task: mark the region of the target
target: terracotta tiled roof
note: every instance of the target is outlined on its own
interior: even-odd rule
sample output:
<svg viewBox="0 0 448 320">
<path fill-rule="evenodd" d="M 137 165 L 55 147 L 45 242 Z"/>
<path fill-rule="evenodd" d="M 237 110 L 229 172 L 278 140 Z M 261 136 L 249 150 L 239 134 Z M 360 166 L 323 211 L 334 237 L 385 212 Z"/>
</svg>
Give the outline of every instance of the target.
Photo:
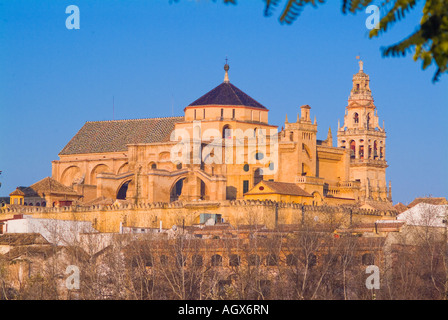
<svg viewBox="0 0 448 320">
<path fill-rule="evenodd" d="M 40 244 L 49 244 L 49 243 L 41 234 L 37 233 L 8 233 L 6 234 L 0 235 L 0 245 L 20 246 Z"/>
<path fill-rule="evenodd" d="M 270 188 L 276 193 L 280 194 L 291 195 L 299 196 L 312 197 L 312 195 L 307 192 L 296 184 L 294 183 L 279 182 L 263 180 L 263 181 L 259 183 L 263 183 Z M 247 193 L 249 194 L 253 192 L 253 193 L 257 193 L 257 186 L 255 186 L 252 190 Z"/>
<path fill-rule="evenodd" d="M 157 118 L 107 121 L 86 122 L 84 125 L 59 154 L 62 155 L 112 152 L 127 151 L 127 144 L 140 143 L 149 143 L 166 142 L 170 141 L 170 136 L 174 128 L 175 123 L 183 121 L 185 117 L 169 117 L 165 118 Z"/>
<path fill-rule="evenodd" d="M 396 211 L 396 209 L 393 205 L 393 204 L 389 202 L 375 201 L 366 201 L 364 205 L 360 206 L 362 207 L 366 206 L 366 205 L 371 207 L 376 210 L 385 211 Z"/>
<path fill-rule="evenodd" d="M 18 188 L 15 190 L 11 193 L 10 192 L 10 196 L 18 195 L 19 196 L 25 196 L 25 193 L 21 190 Z"/>
<path fill-rule="evenodd" d="M 400 202 L 395 205 L 394 204 L 394 208 L 399 212 L 397 213 L 401 213 L 407 210 L 408 209 L 407 206 Z"/>
<path fill-rule="evenodd" d="M 374 228 L 383 229 L 394 228 L 398 228 L 404 225 L 404 221 L 390 220 L 382 220 L 384 221 L 374 222 L 358 223 L 353 225 L 350 229 Z"/>
<path fill-rule="evenodd" d="M 267 108 L 262 105 L 232 84 L 224 82 L 201 97 L 190 104 L 189 106 L 221 105 L 240 106 L 244 106 L 267 110 Z"/>
<path fill-rule="evenodd" d="M 49 177 L 47 177 L 39 181 L 28 187 L 18 187 L 25 195 L 25 197 L 34 197 L 42 195 L 42 193 L 62 194 L 73 195 L 77 195 L 77 193 L 71 188 L 63 185 L 57 181 Z"/>
<path fill-rule="evenodd" d="M 60 247 L 55 247 L 48 245 L 39 245 L 35 246 L 20 246 L 12 248 L 8 253 L 4 255 L 7 260 L 12 260 L 25 257 L 30 258 L 36 257 L 47 258 L 52 256 L 62 248 Z"/>
<path fill-rule="evenodd" d="M 247 230 L 251 230 L 251 231 L 255 230 L 259 230 L 266 229 L 266 227 L 265 225 L 257 224 L 249 224 L 247 225 L 242 224 L 237 226 L 237 228 L 240 230 L 238 231 Z"/>
<path fill-rule="evenodd" d="M 420 203 L 425 203 L 435 205 L 443 205 L 448 204 L 448 202 L 446 198 L 442 197 L 421 197 L 419 198 L 415 198 L 408 206 L 408 208 L 411 208 Z"/>
</svg>

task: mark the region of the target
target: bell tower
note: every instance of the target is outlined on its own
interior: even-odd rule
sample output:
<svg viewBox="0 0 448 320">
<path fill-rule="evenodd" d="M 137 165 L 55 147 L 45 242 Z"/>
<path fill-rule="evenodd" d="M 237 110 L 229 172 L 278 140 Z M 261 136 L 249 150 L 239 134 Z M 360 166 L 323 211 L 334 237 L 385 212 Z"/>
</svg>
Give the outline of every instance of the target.
<svg viewBox="0 0 448 320">
<path fill-rule="evenodd" d="M 337 140 L 338 146 L 350 150 L 350 180 L 361 182 L 360 201 L 370 200 L 385 201 L 391 201 L 391 192 L 388 190 L 386 182 L 386 169 L 388 166 L 386 160 L 386 134 L 384 126 L 380 127 L 379 122 L 378 111 L 375 105 L 370 88 L 370 81 L 369 76 L 363 71 L 363 63 L 360 59 L 359 64 L 359 70 L 353 77 L 353 84 L 345 111 L 344 122 L 342 127 L 338 124 Z"/>
</svg>

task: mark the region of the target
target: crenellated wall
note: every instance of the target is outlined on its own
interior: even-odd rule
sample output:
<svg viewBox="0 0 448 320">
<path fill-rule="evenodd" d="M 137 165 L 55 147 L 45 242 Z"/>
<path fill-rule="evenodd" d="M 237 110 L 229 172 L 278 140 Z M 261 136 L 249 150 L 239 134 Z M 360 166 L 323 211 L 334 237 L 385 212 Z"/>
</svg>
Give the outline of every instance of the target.
<svg viewBox="0 0 448 320">
<path fill-rule="evenodd" d="M 115 205 L 96 205 L 88 207 L 76 206 L 55 208 L 47 207 L 34 207 L 0 208 L 0 220 L 12 218 L 15 214 L 25 214 L 38 218 L 91 221 L 96 229 L 102 232 L 119 232 L 120 222 L 123 226 L 159 228 L 161 221 L 163 228 L 170 228 L 174 225 L 185 226 L 199 223 L 200 213 L 210 213 L 221 214 L 224 221 L 235 226 L 251 224 L 263 224 L 272 229 L 278 224 L 299 224 L 305 221 L 313 221 L 317 223 L 333 222 L 347 225 L 351 223 L 372 222 L 382 219 L 395 219 L 395 212 L 364 209 L 339 206 L 314 206 L 291 203 L 251 200 L 218 201 L 217 202 L 209 201 L 188 202 L 125 204 Z"/>
</svg>

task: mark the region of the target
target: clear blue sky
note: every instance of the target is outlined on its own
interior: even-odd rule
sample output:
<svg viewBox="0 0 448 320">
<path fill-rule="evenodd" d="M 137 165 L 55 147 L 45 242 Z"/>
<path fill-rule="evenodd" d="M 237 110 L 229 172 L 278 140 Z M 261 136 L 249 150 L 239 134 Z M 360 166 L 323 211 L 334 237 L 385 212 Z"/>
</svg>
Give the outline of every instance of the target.
<svg viewBox="0 0 448 320">
<path fill-rule="evenodd" d="M 224 58 L 229 57 L 231 82 L 270 109 L 270 122 L 281 127 L 287 113 L 290 120 L 296 117 L 300 105 L 310 104 L 312 118 L 316 115 L 319 126 L 318 138 L 324 140 L 330 125 L 335 138 L 339 118 L 342 122 L 353 75 L 358 69 L 356 55 L 362 55 L 365 71 L 370 75 L 373 94 L 381 122 L 385 119 L 387 135 L 387 180 L 392 180 L 394 202 L 408 203 L 418 196 L 448 196 L 447 143 L 448 80 L 446 76 L 436 85 L 431 82 L 435 67 L 422 71 L 420 62 L 414 62 L 411 56 L 403 58 L 381 58 L 380 47 L 397 42 L 414 30 L 420 18 L 421 7 L 378 39 L 368 39 L 365 23 L 368 14 L 345 15 L 341 14 L 341 1 L 332 0 L 316 9 L 309 6 L 292 26 L 279 24 L 280 7 L 272 17 L 263 17 L 264 2 L 260 0 L 239 1 L 238 5 L 225 5 L 221 2 L 180 0 L 179 4 L 164 0 L 107 1 L 103 0 L 15 0 L 0 0 L 0 167 L 2 171 L 0 195 L 6 196 L 18 186 L 27 186 L 51 174 L 51 160 L 58 160 L 58 153 L 86 121 L 111 120 L 113 115 L 112 101 L 115 96 L 115 119 L 128 119 L 182 115 L 184 107 L 223 81 Z M 74 4 L 80 8 L 80 30 L 67 30 L 65 7 Z"/>
</svg>

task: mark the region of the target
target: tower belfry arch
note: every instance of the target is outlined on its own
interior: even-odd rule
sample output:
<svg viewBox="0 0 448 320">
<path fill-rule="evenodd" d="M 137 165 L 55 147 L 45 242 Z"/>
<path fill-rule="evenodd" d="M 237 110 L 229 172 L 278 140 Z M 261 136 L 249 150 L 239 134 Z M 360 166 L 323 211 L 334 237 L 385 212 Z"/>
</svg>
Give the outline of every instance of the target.
<svg viewBox="0 0 448 320">
<path fill-rule="evenodd" d="M 380 127 L 377 107 L 375 106 L 374 101 L 370 87 L 370 80 L 369 75 L 364 72 L 364 64 L 362 60 L 359 60 L 359 69 L 357 73 L 353 75 L 352 83 L 352 87 L 346 108 L 343 127 L 338 128 L 338 147 L 342 147 L 346 149 L 350 152 L 350 180 L 361 182 L 361 189 L 360 200 L 371 199 L 381 201 L 389 201 L 388 189 L 386 182 L 386 168 L 388 167 L 385 154 L 386 138 L 386 133 L 384 127 Z"/>
</svg>

